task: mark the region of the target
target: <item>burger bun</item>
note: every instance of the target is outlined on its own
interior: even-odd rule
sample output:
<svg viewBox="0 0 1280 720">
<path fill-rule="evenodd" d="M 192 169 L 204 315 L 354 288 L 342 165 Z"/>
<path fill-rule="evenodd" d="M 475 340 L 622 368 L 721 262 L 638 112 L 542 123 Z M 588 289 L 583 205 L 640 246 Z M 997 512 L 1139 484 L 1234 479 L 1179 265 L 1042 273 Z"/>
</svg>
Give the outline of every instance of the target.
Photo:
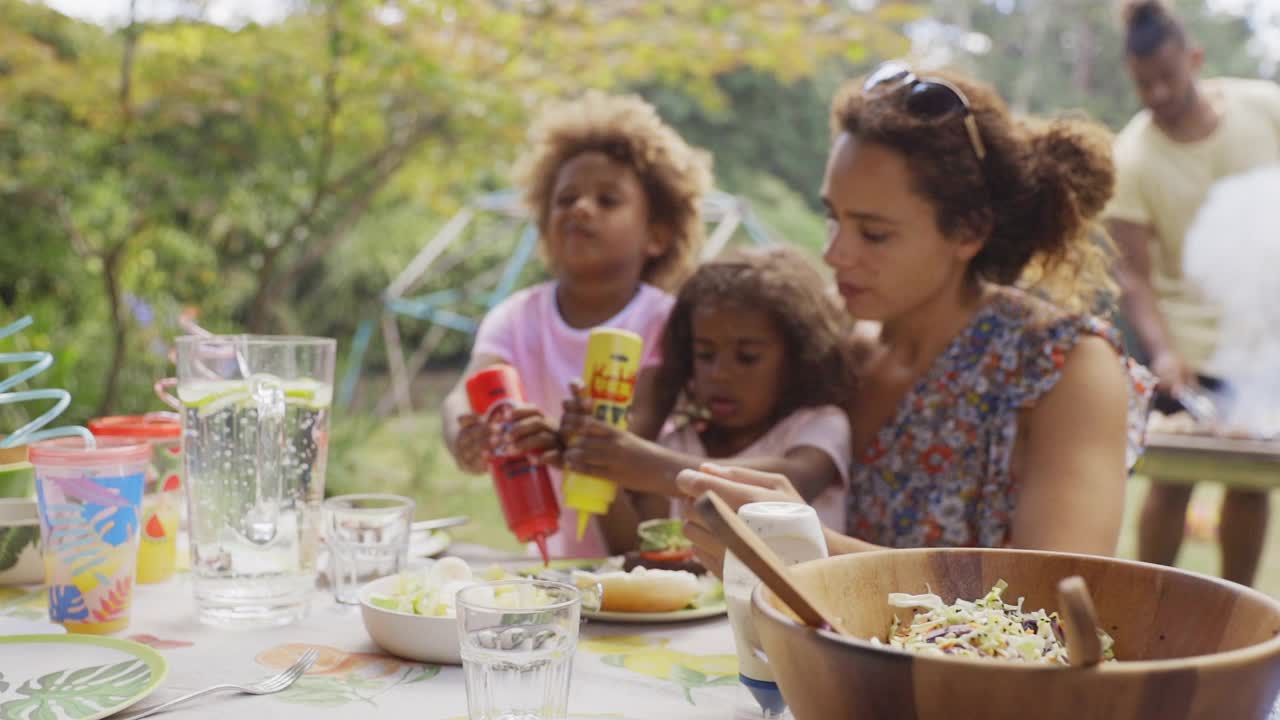
<svg viewBox="0 0 1280 720">
<path fill-rule="evenodd" d="M 600 573 L 580 572 L 575 574 L 575 582 L 581 587 L 598 583 L 602 590 L 601 610 L 608 612 L 647 613 L 672 612 L 686 608 L 701 594 L 701 587 L 696 576 L 688 571 L 677 571 L 637 567 L 629 571 L 612 571 Z"/>
</svg>

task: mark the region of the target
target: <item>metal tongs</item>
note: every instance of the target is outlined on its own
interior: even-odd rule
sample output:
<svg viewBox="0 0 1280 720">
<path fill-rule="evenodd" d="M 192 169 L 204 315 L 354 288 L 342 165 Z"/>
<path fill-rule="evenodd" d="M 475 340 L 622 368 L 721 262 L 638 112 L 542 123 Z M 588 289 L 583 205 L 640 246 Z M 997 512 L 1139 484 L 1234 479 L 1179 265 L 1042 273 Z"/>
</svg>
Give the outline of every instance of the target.
<svg viewBox="0 0 1280 720">
<path fill-rule="evenodd" d="M 1209 427 L 1217 427 L 1219 420 L 1219 414 L 1216 404 L 1210 395 L 1202 390 L 1193 386 L 1183 385 L 1172 393 L 1173 398 L 1180 403 L 1197 424 Z"/>
</svg>

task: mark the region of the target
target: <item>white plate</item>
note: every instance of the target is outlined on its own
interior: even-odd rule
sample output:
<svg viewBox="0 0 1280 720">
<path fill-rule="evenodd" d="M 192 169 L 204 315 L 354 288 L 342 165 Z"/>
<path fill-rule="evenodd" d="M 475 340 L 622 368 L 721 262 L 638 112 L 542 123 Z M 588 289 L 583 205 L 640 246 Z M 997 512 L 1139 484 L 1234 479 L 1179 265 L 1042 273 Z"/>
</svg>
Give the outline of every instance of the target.
<svg viewBox="0 0 1280 720">
<path fill-rule="evenodd" d="M 451 537 L 445 530 L 435 530 L 412 533 L 410 541 L 410 557 L 435 557 L 443 553 L 451 545 Z"/>
<path fill-rule="evenodd" d="M 582 618 L 603 622 L 645 624 L 683 622 L 716 617 L 727 613 L 727 603 L 722 600 L 702 607 L 659 613 L 648 613 L 582 610 Z M 567 559 L 550 561 L 549 567 L 554 570 L 592 570 L 607 562 L 609 558 L 590 558 L 586 559 Z M 543 567 L 538 565 L 526 565 L 516 570 L 518 575 L 535 575 Z"/>
<path fill-rule="evenodd" d="M 167 664 L 163 657 L 150 647 L 122 639 L 74 634 L 61 635 L 20 635 L 0 637 L 0 656 L 22 659 L 21 663 L 5 663 L 0 673 L 0 718 L 38 717 L 53 720 L 96 720 L 107 717 L 133 705 L 150 694 L 161 684 L 167 673 Z"/>
<path fill-rule="evenodd" d="M 705 619 L 716 617 L 727 613 L 727 604 L 720 602 L 698 608 L 694 608 L 662 613 L 637 613 L 633 612 L 583 611 L 582 616 L 588 619 L 603 622 L 646 624 L 682 622 Z"/>
</svg>

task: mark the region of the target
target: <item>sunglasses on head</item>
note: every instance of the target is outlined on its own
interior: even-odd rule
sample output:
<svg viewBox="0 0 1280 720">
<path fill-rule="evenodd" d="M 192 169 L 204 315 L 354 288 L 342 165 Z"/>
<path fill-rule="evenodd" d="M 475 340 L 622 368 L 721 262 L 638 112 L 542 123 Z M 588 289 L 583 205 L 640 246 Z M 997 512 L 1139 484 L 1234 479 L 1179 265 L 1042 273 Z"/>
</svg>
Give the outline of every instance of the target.
<svg viewBox="0 0 1280 720">
<path fill-rule="evenodd" d="M 967 98 L 959 88 L 943 79 L 917 76 L 906 64 L 894 60 L 882 64 L 866 78 L 862 91 L 866 97 L 884 96 L 906 89 L 905 108 L 912 115 L 925 118 L 937 118 L 956 113 L 961 113 L 973 151 L 979 160 L 985 159 L 986 151 L 977 123 Z"/>
</svg>

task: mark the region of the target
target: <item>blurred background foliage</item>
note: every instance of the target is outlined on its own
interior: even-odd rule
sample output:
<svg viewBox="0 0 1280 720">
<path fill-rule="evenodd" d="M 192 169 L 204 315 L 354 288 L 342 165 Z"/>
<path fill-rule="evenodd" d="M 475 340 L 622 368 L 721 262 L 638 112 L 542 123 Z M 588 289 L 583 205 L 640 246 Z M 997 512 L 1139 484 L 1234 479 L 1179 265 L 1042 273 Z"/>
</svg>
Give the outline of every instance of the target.
<svg viewBox="0 0 1280 720">
<path fill-rule="evenodd" d="M 781 239 L 818 252 L 824 227 L 816 194 L 828 143 L 827 105 L 838 84 L 887 58 L 909 55 L 924 63 L 957 65 L 997 84 L 1016 109 L 1040 112 L 1083 110 L 1117 128 L 1138 108 L 1123 69 L 1115 6 L 1100 0 L 606 0 L 315 0 L 284 3 L 272 22 L 213 22 L 212 2 L 188 2 L 162 18 L 124 0 L 114 22 L 89 22 L 29 0 L 0 0 L 0 325 L 30 313 L 36 326 L 3 343 L 5 350 L 50 349 L 58 362 L 33 385 L 68 388 L 75 400 L 63 421 L 159 409 L 150 384 L 173 371 L 166 355 L 184 309 L 207 329 L 336 336 L 345 359 L 360 320 L 378 315 L 379 294 L 441 225 L 473 195 L 504 188 L 530 119 L 545 102 L 593 88 L 642 93 L 692 142 L 713 151 L 718 186 L 745 198 Z M 434 406 L 470 339 L 454 333 L 415 387 L 416 415 L 384 421 L 367 412 L 385 384 L 385 358 L 377 340 L 365 359 L 358 406 L 340 414 L 332 436 L 331 487 L 375 486 L 419 494 L 497 520 L 485 484 L 460 480 L 438 442 Z M 1178 0 L 1215 73 L 1276 78 L 1276 3 L 1248 0 Z M 493 264 L 497 258 L 480 252 L 431 281 L 449 288 Z M 33 415 L 30 408 L 1 406 L 0 433 Z M 407 347 L 427 328 L 402 322 Z"/>
</svg>

